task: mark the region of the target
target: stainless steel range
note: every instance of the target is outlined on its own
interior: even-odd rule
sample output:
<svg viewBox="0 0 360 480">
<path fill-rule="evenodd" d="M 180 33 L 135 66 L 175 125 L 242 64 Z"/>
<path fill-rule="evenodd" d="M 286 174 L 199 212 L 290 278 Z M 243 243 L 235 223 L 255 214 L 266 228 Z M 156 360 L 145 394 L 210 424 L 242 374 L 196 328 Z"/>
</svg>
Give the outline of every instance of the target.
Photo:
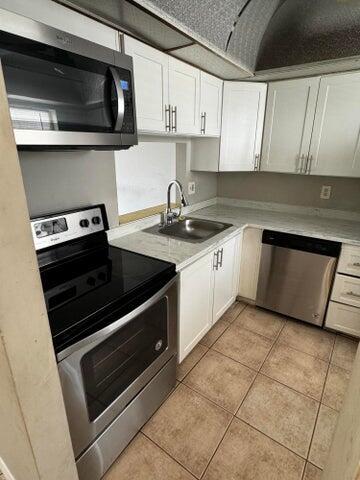
<svg viewBox="0 0 360 480">
<path fill-rule="evenodd" d="M 97 206 L 32 219 L 31 223 L 51 329 L 78 471 L 81 480 L 97 480 L 101 477 L 133 437 L 164 400 L 175 384 L 177 319 L 177 295 L 178 283 L 174 265 L 155 259 L 110 246 L 107 240 L 106 231 L 108 227 L 105 206 Z"/>
</svg>

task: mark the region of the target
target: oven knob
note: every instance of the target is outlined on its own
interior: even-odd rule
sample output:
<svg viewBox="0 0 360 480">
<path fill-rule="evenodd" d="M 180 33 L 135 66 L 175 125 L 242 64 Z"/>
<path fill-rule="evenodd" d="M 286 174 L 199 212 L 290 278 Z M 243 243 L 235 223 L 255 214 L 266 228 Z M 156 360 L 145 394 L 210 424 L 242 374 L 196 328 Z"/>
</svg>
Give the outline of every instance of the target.
<svg viewBox="0 0 360 480">
<path fill-rule="evenodd" d="M 89 225 L 89 220 L 87 219 L 84 219 L 80 220 L 80 226 L 83 227 L 88 227 Z"/>
<path fill-rule="evenodd" d="M 92 218 L 92 223 L 95 225 L 99 225 L 101 222 L 101 218 L 98 216 L 96 216 Z"/>
<path fill-rule="evenodd" d="M 88 285 L 91 286 L 95 286 L 96 282 L 96 279 L 93 277 L 88 277 L 87 282 Z"/>
</svg>

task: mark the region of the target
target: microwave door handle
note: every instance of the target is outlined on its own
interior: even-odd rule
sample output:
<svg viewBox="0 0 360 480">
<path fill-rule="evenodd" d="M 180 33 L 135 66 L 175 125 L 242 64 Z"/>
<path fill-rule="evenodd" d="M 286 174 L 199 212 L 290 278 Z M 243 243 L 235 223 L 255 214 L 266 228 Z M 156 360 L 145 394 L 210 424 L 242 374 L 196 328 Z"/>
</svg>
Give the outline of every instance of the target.
<svg viewBox="0 0 360 480">
<path fill-rule="evenodd" d="M 119 330 L 131 320 L 145 311 L 163 297 L 164 297 L 168 289 L 176 282 L 178 277 L 176 276 L 172 279 L 159 291 L 134 310 L 130 312 L 126 315 L 100 330 L 94 333 L 61 351 L 57 355 L 57 361 L 60 362 L 76 352 L 77 354 L 81 351 L 81 356 L 87 352 Z"/>
<path fill-rule="evenodd" d="M 125 103 L 123 90 L 121 87 L 121 80 L 117 69 L 113 67 L 109 67 L 115 87 L 117 95 L 117 116 L 115 122 L 114 130 L 120 133 L 123 125 L 125 109 Z"/>
</svg>

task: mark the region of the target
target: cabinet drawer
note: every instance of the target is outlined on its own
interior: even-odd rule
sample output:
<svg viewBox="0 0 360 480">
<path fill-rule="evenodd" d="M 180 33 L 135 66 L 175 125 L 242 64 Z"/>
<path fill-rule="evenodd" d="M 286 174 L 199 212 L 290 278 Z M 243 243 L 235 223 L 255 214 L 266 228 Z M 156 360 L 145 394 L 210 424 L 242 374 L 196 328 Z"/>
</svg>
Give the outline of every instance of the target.
<svg viewBox="0 0 360 480">
<path fill-rule="evenodd" d="M 338 302 L 357 307 L 360 307 L 360 278 L 352 277 L 340 274 L 336 274 L 335 280 L 332 292 L 331 299 Z"/>
<path fill-rule="evenodd" d="M 360 277 L 360 247 L 353 246 L 349 245 L 343 245 L 337 271 L 340 273 L 343 273 Z"/>
<path fill-rule="evenodd" d="M 360 309 L 355 307 L 350 306 L 336 303 L 330 300 L 327 314 L 325 323 L 326 327 L 355 336 L 360 337 Z"/>
</svg>

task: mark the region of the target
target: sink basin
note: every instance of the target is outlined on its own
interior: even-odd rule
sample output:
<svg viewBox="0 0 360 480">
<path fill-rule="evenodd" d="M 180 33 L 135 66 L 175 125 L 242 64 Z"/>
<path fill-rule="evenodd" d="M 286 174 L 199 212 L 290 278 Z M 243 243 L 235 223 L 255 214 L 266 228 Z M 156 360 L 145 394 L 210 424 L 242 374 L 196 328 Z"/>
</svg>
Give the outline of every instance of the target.
<svg viewBox="0 0 360 480">
<path fill-rule="evenodd" d="M 233 225 L 225 223 L 194 218 L 185 218 L 185 219 L 166 226 L 156 226 L 145 230 L 146 232 L 170 236 L 194 243 L 200 243 L 220 233 Z"/>
</svg>

